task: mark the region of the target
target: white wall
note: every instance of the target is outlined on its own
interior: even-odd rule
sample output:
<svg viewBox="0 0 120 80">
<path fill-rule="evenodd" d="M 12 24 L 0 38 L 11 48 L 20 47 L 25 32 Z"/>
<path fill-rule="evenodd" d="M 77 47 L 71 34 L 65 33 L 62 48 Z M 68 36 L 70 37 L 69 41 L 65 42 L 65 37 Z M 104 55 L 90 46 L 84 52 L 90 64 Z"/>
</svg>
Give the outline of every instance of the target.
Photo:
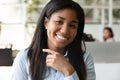
<svg viewBox="0 0 120 80">
<path fill-rule="evenodd" d="M 120 80 L 120 63 L 96 63 L 95 65 L 96 79 L 97 80 Z"/>
<path fill-rule="evenodd" d="M 2 25 L 2 27 L 0 28 L 2 28 L 0 36 L 0 47 L 2 44 L 5 45 L 11 43 L 13 44 L 13 49 L 24 49 L 25 47 L 25 41 L 26 43 L 25 36 L 25 29 L 24 25 L 20 24 L 18 26 L 18 24 L 4 25 L 6 24 Z"/>
</svg>

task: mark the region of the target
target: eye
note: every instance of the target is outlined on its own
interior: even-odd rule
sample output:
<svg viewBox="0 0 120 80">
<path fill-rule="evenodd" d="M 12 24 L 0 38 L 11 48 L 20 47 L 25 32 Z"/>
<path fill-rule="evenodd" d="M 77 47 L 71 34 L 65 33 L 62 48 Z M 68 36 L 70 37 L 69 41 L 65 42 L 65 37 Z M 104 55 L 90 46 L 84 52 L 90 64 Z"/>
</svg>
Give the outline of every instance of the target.
<svg viewBox="0 0 120 80">
<path fill-rule="evenodd" d="M 62 25 L 63 23 L 63 21 L 61 20 L 59 20 L 55 22 L 59 25 Z"/>
<path fill-rule="evenodd" d="M 69 25 L 71 28 L 77 28 L 77 24 L 73 23 Z"/>
</svg>

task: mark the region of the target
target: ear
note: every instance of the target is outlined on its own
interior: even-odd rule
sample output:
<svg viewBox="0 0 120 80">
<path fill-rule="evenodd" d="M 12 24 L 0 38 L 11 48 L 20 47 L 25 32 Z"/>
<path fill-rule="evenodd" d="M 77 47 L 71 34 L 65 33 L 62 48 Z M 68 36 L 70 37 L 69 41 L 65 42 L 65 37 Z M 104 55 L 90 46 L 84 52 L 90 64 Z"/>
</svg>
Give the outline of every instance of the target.
<svg viewBox="0 0 120 80">
<path fill-rule="evenodd" d="M 47 30 L 48 26 L 48 21 L 49 21 L 47 17 L 45 17 L 44 22 L 45 29 Z"/>
</svg>

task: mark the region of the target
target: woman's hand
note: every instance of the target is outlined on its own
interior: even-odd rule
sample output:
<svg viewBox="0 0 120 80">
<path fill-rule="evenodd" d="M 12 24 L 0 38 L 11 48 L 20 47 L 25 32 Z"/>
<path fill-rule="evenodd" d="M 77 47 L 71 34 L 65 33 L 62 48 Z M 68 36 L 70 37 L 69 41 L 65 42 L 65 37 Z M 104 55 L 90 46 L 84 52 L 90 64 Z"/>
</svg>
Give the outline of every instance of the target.
<svg viewBox="0 0 120 80">
<path fill-rule="evenodd" d="M 43 49 L 43 52 L 46 52 L 51 54 L 47 55 L 46 60 L 46 65 L 49 67 L 55 68 L 54 69 L 59 71 L 63 73 L 64 73 L 65 76 L 68 76 L 72 74 L 72 72 L 73 74 L 75 70 L 71 64 L 67 61 L 63 55 L 59 53 L 49 49 Z"/>
</svg>

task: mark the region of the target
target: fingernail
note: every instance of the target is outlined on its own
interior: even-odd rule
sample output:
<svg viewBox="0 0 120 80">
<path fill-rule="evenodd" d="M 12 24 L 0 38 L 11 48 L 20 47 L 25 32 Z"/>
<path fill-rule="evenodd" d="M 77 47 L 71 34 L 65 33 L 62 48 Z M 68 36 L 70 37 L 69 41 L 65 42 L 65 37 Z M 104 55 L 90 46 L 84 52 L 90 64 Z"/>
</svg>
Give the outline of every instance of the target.
<svg viewBox="0 0 120 80">
<path fill-rule="evenodd" d="M 42 51 L 45 51 L 45 49 L 42 49 Z"/>
</svg>

